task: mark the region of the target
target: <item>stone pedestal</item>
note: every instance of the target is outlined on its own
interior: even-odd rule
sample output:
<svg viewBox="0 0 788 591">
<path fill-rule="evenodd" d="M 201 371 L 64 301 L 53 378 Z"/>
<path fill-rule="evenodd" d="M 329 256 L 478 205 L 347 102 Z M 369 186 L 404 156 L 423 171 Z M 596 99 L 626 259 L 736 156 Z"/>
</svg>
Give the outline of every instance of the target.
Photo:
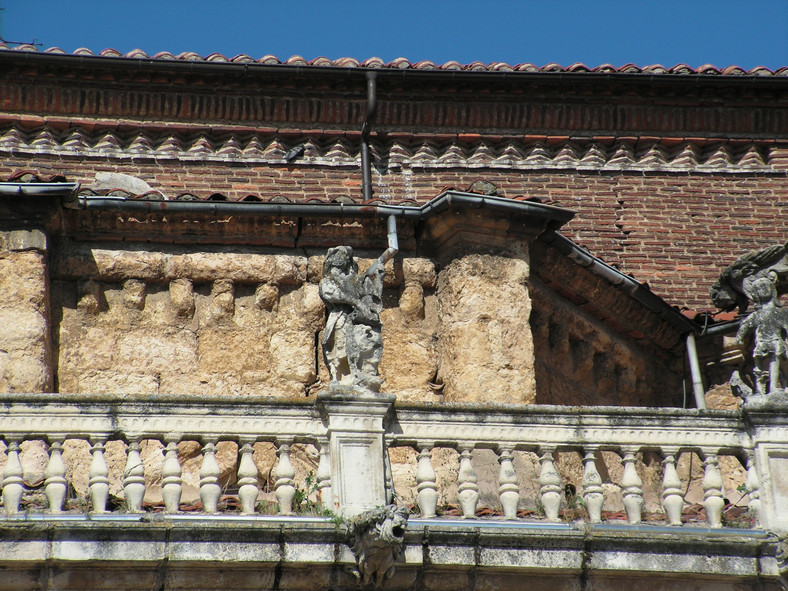
<svg viewBox="0 0 788 591">
<path fill-rule="evenodd" d="M 753 456 L 756 480 L 756 496 L 750 490 L 751 506 L 753 495 L 757 498 L 760 509 L 760 524 L 763 529 L 780 534 L 788 534 L 788 513 L 785 509 L 788 505 L 788 406 L 784 397 L 770 394 L 763 396 L 751 396 L 742 409 L 745 420 L 752 430 Z M 752 484 L 748 477 L 748 485 Z"/>
<path fill-rule="evenodd" d="M 321 408 L 327 423 L 331 458 L 331 482 L 334 509 L 344 517 L 351 517 L 370 509 L 386 504 L 385 471 L 384 417 L 395 402 L 395 395 L 360 391 L 349 387 L 335 387 L 317 394 L 317 403 Z"/>
</svg>

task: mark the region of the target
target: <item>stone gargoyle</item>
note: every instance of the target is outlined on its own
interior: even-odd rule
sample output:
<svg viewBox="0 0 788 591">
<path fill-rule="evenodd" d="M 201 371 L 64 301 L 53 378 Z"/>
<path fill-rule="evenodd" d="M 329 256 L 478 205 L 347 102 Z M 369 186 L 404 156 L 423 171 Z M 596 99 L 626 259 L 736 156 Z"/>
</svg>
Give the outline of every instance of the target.
<svg viewBox="0 0 788 591">
<path fill-rule="evenodd" d="M 748 307 L 750 299 L 745 290 L 746 279 L 764 275 L 770 271 L 773 271 L 784 278 L 788 277 L 788 242 L 782 245 L 777 245 L 744 254 L 724 270 L 711 289 L 711 299 L 718 308 L 728 311 L 738 308 L 739 313 L 744 313 Z"/>
<path fill-rule="evenodd" d="M 367 511 L 352 518 L 348 526 L 349 544 L 356 558 L 357 568 L 351 572 L 363 585 L 372 583 L 378 588 L 387 579 L 393 576 L 396 562 L 400 559 L 403 553 L 403 543 L 409 512 L 407 508 L 393 505 Z"/>
</svg>

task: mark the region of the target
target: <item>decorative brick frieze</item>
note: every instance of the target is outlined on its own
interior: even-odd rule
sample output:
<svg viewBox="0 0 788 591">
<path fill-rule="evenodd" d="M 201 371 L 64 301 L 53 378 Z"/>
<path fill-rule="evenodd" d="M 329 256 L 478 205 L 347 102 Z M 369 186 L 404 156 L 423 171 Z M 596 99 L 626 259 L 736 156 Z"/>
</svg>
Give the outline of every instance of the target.
<svg viewBox="0 0 788 591">
<path fill-rule="evenodd" d="M 464 133 L 445 136 L 418 135 L 390 137 L 377 133 L 370 144 L 375 166 L 379 172 L 392 172 L 404 169 L 451 169 L 554 170 L 605 171 L 735 172 L 739 173 L 762 172 L 785 169 L 788 145 L 772 141 L 687 138 L 569 138 L 557 136 L 529 137 L 520 135 L 469 140 Z M 27 131 L 18 125 L 5 128 L 0 135 L 0 153 L 40 156 L 44 155 L 125 161 L 200 162 L 247 166 L 257 164 L 354 168 L 360 166 L 359 139 L 352 134 L 320 132 L 314 135 L 266 134 L 252 134 L 243 130 L 218 134 L 197 129 L 163 134 L 143 127 L 123 134 L 113 129 L 89 133 L 80 127 L 59 132 L 49 125 Z M 303 147 L 303 152 L 293 161 L 286 159 L 288 149 Z"/>
</svg>

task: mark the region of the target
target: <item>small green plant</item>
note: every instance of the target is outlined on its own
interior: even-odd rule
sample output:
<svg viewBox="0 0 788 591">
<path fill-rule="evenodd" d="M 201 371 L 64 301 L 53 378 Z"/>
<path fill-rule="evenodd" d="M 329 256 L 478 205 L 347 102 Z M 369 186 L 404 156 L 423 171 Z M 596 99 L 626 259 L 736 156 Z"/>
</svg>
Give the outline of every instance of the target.
<svg viewBox="0 0 788 591">
<path fill-rule="evenodd" d="M 565 496 L 567 504 L 567 508 L 562 512 L 564 518 L 570 521 L 574 521 L 580 519 L 584 519 L 586 516 L 586 511 L 584 501 L 581 495 L 576 494 L 576 490 L 574 486 L 568 483 L 565 488 Z"/>
<path fill-rule="evenodd" d="M 303 515 L 335 518 L 335 513 L 329 508 L 324 506 L 319 496 L 319 488 L 314 473 L 310 471 L 305 478 L 303 486 L 296 485 L 296 489 L 293 501 L 293 512 L 298 515 Z"/>
</svg>

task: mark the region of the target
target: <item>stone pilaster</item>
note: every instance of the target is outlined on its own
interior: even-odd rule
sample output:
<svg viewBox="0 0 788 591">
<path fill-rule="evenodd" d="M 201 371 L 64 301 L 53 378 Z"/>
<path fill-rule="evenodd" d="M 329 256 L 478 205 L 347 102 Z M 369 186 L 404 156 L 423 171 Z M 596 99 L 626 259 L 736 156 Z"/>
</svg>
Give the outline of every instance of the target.
<svg viewBox="0 0 788 591">
<path fill-rule="evenodd" d="M 0 307 L 0 392 L 41 392 L 52 391 L 53 385 L 48 284 L 47 249 L 47 235 L 39 229 L 21 229 L 0 232 L 0 291 L 3 295 Z"/>
</svg>

